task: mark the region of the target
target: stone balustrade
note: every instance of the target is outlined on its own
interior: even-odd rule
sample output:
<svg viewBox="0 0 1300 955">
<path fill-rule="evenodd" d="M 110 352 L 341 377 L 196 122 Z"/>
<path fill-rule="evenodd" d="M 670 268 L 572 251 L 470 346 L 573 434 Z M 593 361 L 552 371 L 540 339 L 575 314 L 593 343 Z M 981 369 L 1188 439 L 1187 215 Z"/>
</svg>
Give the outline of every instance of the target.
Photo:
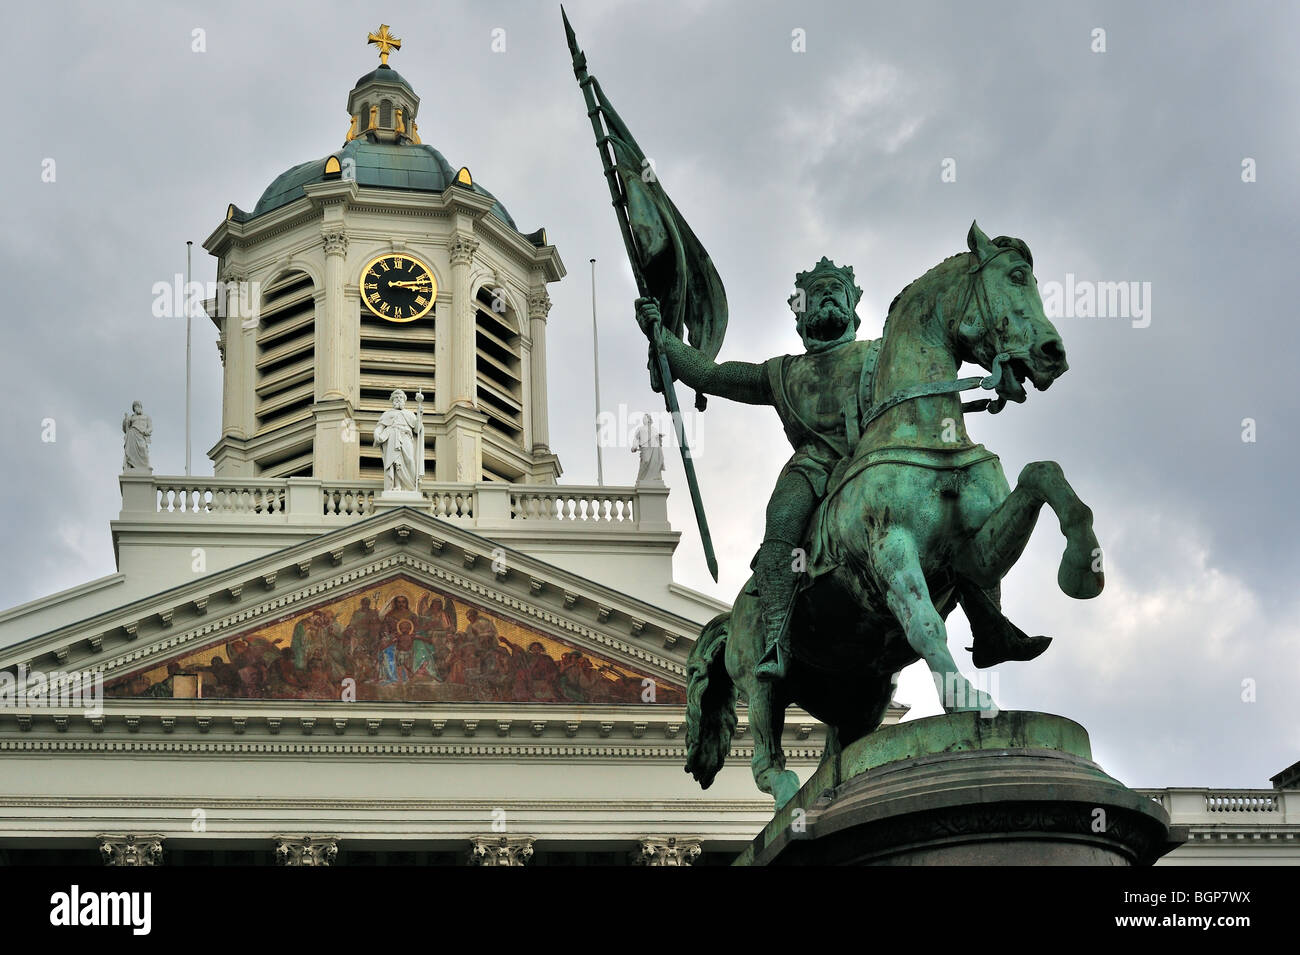
<svg viewBox="0 0 1300 955">
<path fill-rule="evenodd" d="M 364 519 L 395 503 L 384 502 L 382 481 L 326 481 L 310 478 L 273 479 L 159 476 L 147 475 L 122 475 L 123 520 L 153 522 L 254 523 L 334 526 Z M 421 487 L 423 502 L 413 505 L 438 518 L 477 528 L 509 528 L 519 522 L 545 522 L 549 531 L 668 531 L 666 487 L 612 487 L 508 484 L 502 483 L 452 484 L 425 482 Z"/>
<path fill-rule="evenodd" d="M 553 486 L 542 488 L 512 487 L 510 494 L 510 514 L 512 519 L 527 520 L 635 523 L 637 519 L 636 509 L 637 489 L 616 489 L 588 487 L 567 487 Z"/>
<path fill-rule="evenodd" d="M 1174 824 L 1235 824 L 1270 823 L 1300 825 L 1300 789 L 1279 790 L 1275 789 L 1189 789 L 1174 788 L 1159 790 L 1137 790 L 1161 805 L 1170 815 Z"/>
</svg>

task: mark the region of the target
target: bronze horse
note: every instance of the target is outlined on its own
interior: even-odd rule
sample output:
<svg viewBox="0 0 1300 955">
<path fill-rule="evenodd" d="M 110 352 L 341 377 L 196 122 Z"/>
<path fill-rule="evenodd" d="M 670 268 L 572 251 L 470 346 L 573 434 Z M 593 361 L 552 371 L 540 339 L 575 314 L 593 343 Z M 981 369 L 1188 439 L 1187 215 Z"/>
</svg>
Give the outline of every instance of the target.
<svg viewBox="0 0 1300 955">
<path fill-rule="evenodd" d="M 827 754 L 877 729 L 891 701 L 899 670 L 923 658 L 937 682 L 945 711 L 976 710 L 995 714 L 996 703 L 961 675 L 947 645 L 945 619 L 962 594 L 996 594 L 999 583 L 1022 554 L 1044 503 L 1056 514 L 1067 545 L 1056 576 L 1063 593 L 1082 600 L 1100 594 L 1104 581 L 1091 510 L 1080 501 L 1056 462 L 1030 462 L 1011 489 L 996 455 L 968 439 L 962 411 L 1026 400 L 1025 379 L 1042 391 L 1068 369 L 1060 337 L 1043 312 L 1029 249 L 1019 238 L 989 238 L 972 223 L 965 252 L 946 259 L 904 289 L 891 305 L 879 345 L 862 435 L 851 458 L 843 460 L 804 538 L 809 563 L 789 620 L 792 658 L 786 678 L 772 683 L 754 678 L 754 667 L 764 650 L 759 607 L 752 577 L 731 608 L 705 626 L 688 660 L 687 770 L 707 789 L 726 759 L 736 722 L 737 691 L 747 699 L 754 744 L 752 770 L 759 789 L 772 794 L 779 809 L 799 790 L 799 780 L 786 766 L 781 744 L 785 709 L 796 704 L 830 726 Z M 997 398 L 962 405 L 960 392 L 979 385 L 996 390 Z M 991 373 L 986 379 L 956 379 L 962 362 L 976 363 Z"/>
</svg>

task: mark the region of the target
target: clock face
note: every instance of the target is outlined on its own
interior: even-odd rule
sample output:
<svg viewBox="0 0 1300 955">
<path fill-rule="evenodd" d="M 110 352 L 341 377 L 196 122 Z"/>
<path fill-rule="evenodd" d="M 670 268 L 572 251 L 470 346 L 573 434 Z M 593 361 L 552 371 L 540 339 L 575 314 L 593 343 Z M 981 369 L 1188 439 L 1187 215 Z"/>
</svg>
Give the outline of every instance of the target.
<svg viewBox="0 0 1300 955">
<path fill-rule="evenodd" d="M 421 261 L 409 255 L 394 253 L 378 256 L 367 265 L 360 280 L 360 293 L 365 306 L 378 317 L 395 322 L 411 322 L 427 314 L 433 306 L 437 292 L 437 285 L 431 270 Z"/>
</svg>

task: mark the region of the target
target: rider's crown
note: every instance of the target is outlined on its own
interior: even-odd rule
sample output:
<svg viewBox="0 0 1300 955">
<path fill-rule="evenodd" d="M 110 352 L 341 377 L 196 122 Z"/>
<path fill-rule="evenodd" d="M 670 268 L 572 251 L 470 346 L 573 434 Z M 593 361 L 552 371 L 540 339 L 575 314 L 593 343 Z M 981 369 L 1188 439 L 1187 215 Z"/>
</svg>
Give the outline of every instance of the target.
<svg viewBox="0 0 1300 955">
<path fill-rule="evenodd" d="M 838 267 L 824 255 L 811 271 L 797 273 L 795 280 L 796 288 L 807 289 L 819 278 L 828 275 L 841 283 L 847 292 L 850 311 L 854 311 L 863 294 L 862 289 L 856 286 L 853 267 L 849 266 Z M 801 296 L 795 294 L 789 300 L 792 310 L 798 312 L 798 306 Z"/>
</svg>

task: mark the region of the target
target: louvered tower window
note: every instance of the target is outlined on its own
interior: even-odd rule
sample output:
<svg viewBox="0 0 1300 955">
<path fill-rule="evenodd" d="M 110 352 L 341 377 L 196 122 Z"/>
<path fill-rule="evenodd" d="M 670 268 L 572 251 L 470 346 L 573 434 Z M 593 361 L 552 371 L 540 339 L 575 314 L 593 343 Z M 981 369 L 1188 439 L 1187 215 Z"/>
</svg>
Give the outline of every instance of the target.
<svg viewBox="0 0 1300 955">
<path fill-rule="evenodd" d="M 263 294 L 256 338 L 255 411 L 258 435 L 275 431 L 310 417 L 314 394 L 314 288 L 311 278 L 303 272 L 296 271 L 282 275 L 269 284 Z M 311 450 L 309 442 L 305 447 L 283 449 L 273 460 L 262 459 L 260 471 L 268 476 L 282 477 L 311 474 Z"/>
<path fill-rule="evenodd" d="M 476 295 L 476 381 L 479 410 L 488 416 L 485 429 L 512 446 L 523 448 L 524 410 L 520 344 L 516 316 L 503 300 L 495 297 L 491 289 L 484 287 Z M 503 472 L 502 463 L 491 462 L 485 447 L 484 480 L 513 480 L 515 475 Z"/>
</svg>

